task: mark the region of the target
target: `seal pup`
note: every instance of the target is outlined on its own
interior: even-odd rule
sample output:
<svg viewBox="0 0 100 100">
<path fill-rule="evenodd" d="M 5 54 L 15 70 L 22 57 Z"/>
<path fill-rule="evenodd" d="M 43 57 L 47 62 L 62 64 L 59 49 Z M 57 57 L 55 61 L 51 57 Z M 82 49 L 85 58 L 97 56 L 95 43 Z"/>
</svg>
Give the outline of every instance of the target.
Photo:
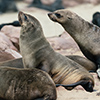
<svg viewBox="0 0 100 100">
<path fill-rule="evenodd" d="M 35 68 L 31 69 L 27 68 L 21 69 L 17 68 L 13 68 L 6 66 L 1 66 L 0 69 L 0 98 L 2 98 L 6 100 L 34 100 L 40 98 L 42 98 L 39 100 L 56 100 L 57 97 L 55 84 L 50 76 L 45 72 L 41 70 Z"/>
<path fill-rule="evenodd" d="M 94 25 L 93 24 L 86 21 L 82 18 L 77 15 L 77 14 L 70 11 L 66 9 L 62 10 L 58 10 L 54 12 L 48 14 L 48 15 L 52 21 L 57 22 L 63 26 L 65 30 L 69 33 L 76 42 L 83 53 L 87 58 L 96 64 L 98 77 L 100 77 L 100 28 L 98 26 Z"/>
<path fill-rule="evenodd" d="M 19 38 L 20 51 L 22 55 L 24 67 L 27 68 L 31 68 L 35 67 L 45 71 L 51 76 L 55 83 L 56 84 L 61 84 L 66 85 L 75 83 L 80 81 L 81 84 L 81 81 L 84 81 L 84 86 L 82 83 L 82 85 L 86 91 L 92 92 L 93 91 L 94 81 L 93 77 L 89 73 L 86 69 L 77 63 L 66 57 L 54 51 L 51 47 L 49 43 L 44 36 L 42 28 L 38 20 L 32 16 L 28 14 L 22 13 L 24 12 L 19 12 L 18 17 L 19 21 L 21 25 L 20 40 Z M 73 86 L 72 88 L 69 89 L 73 89 Z"/>
</svg>

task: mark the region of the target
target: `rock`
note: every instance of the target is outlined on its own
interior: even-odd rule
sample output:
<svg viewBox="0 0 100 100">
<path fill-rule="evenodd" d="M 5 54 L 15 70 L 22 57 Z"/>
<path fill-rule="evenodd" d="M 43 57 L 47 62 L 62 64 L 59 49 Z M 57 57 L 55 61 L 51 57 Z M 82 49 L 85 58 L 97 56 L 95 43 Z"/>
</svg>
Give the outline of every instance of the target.
<svg viewBox="0 0 100 100">
<path fill-rule="evenodd" d="M 17 52 L 18 50 L 16 48 L 9 39 L 4 33 L 0 32 L 0 62 L 3 61 L 4 61 L 17 58 L 21 57 L 21 55 Z"/>
<path fill-rule="evenodd" d="M 12 49 L 16 51 L 18 51 L 15 46 L 14 47 L 12 43 L 9 39 L 4 33 L 0 32 L 0 49 L 1 51 L 5 51 L 7 49 Z"/>
<path fill-rule="evenodd" d="M 2 32 L 9 37 L 10 40 L 17 49 L 19 50 L 19 41 L 20 31 L 20 27 L 16 27 L 9 25 L 5 26 L 1 29 L 1 33 Z"/>
<path fill-rule="evenodd" d="M 67 32 L 65 32 L 62 34 L 58 37 L 59 36 L 51 37 L 47 38 L 47 39 L 53 48 L 58 52 L 64 55 L 67 55 L 74 54 L 78 53 L 82 55 L 80 50 L 76 43 Z"/>
<path fill-rule="evenodd" d="M 4 51 L 0 51 L 0 62 L 7 61 L 8 60 L 15 59 L 12 55 Z"/>
</svg>

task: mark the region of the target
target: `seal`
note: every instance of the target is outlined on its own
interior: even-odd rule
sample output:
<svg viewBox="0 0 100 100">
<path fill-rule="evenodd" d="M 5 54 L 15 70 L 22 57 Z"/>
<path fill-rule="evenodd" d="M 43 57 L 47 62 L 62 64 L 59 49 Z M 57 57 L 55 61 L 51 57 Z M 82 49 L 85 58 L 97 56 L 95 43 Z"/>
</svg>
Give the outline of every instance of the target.
<svg viewBox="0 0 100 100">
<path fill-rule="evenodd" d="M 100 28 L 95 25 L 93 25 L 93 24 L 86 21 L 79 16 L 77 14 L 66 9 L 62 10 L 58 10 L 54 12 L 48 14 L 48 15 L 52 21 L 57 22 L 63 26 L 65 30 L 69 33 L 76 42 L 78 45 L 80 49 L 87 58 L 96 64 L 97 73 L 100 78 Z"/>
<path fill-rule="evenodd" d="M 92 23 L 98 26 L 99 28 L 100 26 L 100 12 L 95 12 L 92 17 Z"/>
<path fill-rule="evenodd" d="M 55 84 L 50 76 L 45 72 L 41 70 L 35 68 L 31 69 L 27 68 L 22 69 L 18 68 L 13 68 L 6 66 L 1 66 L 0 69 L 0 98 L 4 99 L 5 100 L 36 100 L 34 99 L 38 100 L 39 97 L 43 99 L 39 99 L 40 100 L 56 100 L 57 96 L 56 93 L 56 89 Z"/>
<path fill-rule="evenodd" d="M 82 83 L 82 85 L 86 91 L 92 92 L 93 91 L 94 81 L 93 77 L 89 73 L 86 69 L 77 63 L 70 59 L 58 53 L 53 50 L 49 43 L 44 36 L 42 28 L 38 20 L 34 17 L 28 14 L 22 13 L 24 12 L 19 12 L 18 17 L 19 21 L 21 25 L 20 40 L 19 38 L 20 51 L 22 55 L 24 67 L 27 68 L 34 68 L 32 67 L 38 68 L 45 71 L 51 76 L 55 83 L 55 84 L 59 84 L 66 85 L 75 83 L 80 81 L 84 81 L 84 86 Z M 73 86 L 72 88 L 69 89 L 73 89 Z"/>
</svg>

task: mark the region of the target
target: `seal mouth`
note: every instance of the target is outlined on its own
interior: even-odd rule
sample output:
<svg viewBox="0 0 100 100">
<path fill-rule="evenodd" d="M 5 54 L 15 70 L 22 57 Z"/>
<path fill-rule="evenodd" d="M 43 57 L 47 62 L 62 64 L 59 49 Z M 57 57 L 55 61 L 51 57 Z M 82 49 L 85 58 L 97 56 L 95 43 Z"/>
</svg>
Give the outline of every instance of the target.
<svg viewBox="0 0 100 100">
<path fill-rule="evenodd" d="M 53 21 L 56 22 L 57 22 L 57 19 L 55 14 L 53 13 L 48 13 L 49 18 Z"/>
</svg>

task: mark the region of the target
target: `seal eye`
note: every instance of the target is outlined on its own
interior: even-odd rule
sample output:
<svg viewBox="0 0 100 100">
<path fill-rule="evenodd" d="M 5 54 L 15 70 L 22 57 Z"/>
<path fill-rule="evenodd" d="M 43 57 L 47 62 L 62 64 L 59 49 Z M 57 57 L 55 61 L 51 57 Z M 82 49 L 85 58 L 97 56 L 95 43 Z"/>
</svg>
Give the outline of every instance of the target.
<svg viewBox="0 0 100 100">
<path fill-rule="evenodd" d="M 72 18 L 70 17 L 67 18 L 70 20 L 72 20 Z"/>
<path fill-rule="evenodd" d="M 64 17 L 60 14 L 56 13 L 55 14 L 57 17 L 58 18 Z"/>
<path fill-rule="evenodd" d="M 25 14 L 24 15 L 24 19 L 27 20 L 27 18 Z"/>
</svg>

